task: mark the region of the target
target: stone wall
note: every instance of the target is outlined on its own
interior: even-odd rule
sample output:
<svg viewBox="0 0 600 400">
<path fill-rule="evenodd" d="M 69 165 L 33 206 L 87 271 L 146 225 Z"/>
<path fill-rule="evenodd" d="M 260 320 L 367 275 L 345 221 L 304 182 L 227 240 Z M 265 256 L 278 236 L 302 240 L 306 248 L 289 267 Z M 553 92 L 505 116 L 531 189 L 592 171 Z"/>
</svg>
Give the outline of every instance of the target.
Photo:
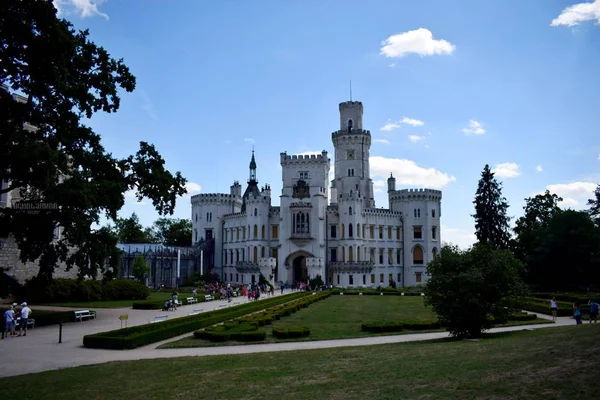
<svg viewBox="0 0 600 400">
<path fill-rule="evenodd" d="M 4 269 L 8 275 L 12 276 L 22 284 L 27 280 L 37 275 L 39 271 L 39 266 L 37 262 L 32 262 L 22 263 L 19 258 L 20 253 L 16 243 L 12 237 L 4 239 L 0 239 L 1 246 L 0 249 L 0 268 Z M 56 278 L 69 278 L 76 279 L 78 270 L 74 268 L 67 272 L 64 264 L 59 266 L 55 269 L 54 276 Z"/>
</svg>

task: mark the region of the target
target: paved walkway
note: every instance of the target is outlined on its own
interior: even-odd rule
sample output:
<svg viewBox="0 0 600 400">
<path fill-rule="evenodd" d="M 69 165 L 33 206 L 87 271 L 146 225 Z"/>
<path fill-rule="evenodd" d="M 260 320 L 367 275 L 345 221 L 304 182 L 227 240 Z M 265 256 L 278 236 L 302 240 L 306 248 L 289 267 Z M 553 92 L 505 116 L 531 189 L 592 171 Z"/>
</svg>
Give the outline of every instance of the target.
<svg viewBox="0 0 600 400">
<path fill-rule="evenodd" d="M 124 313 L 129 314 L 129 326 L 137 325 L 146 323 L 156 315 L 165 313 L 148 310 L 114 309 L 97 309 L 97 320 L 63 324 L 63 343 L 58 344 L 58 326 L 41 327 L 29 331 L 27 337 L 10 337 L 0 342 L 0 377 L 6 377 L 57 369 L 116 361 L 193 356 L 202 356 L 232 354 L 247 354 L 254 353 L 373 345 L 438 339 L 448 337 L 448 333 L 444 332 L 369 337 L 350 339 L 279 343 L 213 347 L 172 349 L 156 349 L 159 345 L 189 336 L 190 333 L 132 350 L 110 350 L 90 349 L 82 347 L 82 337 L 88 334 L 120 328 L 118 316 Z M 491 329 L 490 332 L 502 332 L 570 325 L 574 325 L 573 319 L 568 317 L 560 317 L 555 324 L 526 325 Z M 206 311 L 214 310 L 224 302 L 219 301 L 198 304 L 180 307 L 177 311 L 169 313 L 171 318 L 188 315 L 193 309 L 202 307 Z M 550 316 L 538 314 L 539 317 L 552 320 Z"/>
</svg>

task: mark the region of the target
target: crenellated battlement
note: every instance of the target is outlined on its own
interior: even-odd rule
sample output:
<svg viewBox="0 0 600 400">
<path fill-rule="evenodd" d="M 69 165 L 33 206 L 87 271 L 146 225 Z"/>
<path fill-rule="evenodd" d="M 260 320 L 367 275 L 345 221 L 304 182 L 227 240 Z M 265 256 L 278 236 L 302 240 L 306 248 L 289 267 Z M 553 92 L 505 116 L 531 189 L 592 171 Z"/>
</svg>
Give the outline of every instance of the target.
<svg viewBox="0 0 600 400">
<path fill-rule="evenodd" d="M 369 130 L 359 129 L 353 129 L 349 132 L 344 130 L 340 130 L 333 132 L 332 133 L 332 140 L 333 140 L 339 137 L 349 138 L 353 138 L 357 140 L 361 140 L 365 137 L 363 136 L 368 136 L 370 141 L 370 139 L 371 135 Z"/>
<path fill-rule="evenodd" d="M 339 111 L 341 112 L 348 109 L 358 109 L 362 110 L 363 106 L 362 102 L 358 101 L 347 101 L 339 104 Z"/>
<path fill-rule="evenodd" d="M 265 195 L 261 194 L 262 195 L 257 196 L 250 194 L 246 199 L 246 203 L 247 205 L 252 204 L 256 205 L 257 204 L 266 204 L 270 205 L 271 200 L 270 196 Z"/>
<path fill-rule="evenodd" d="M 403 189 L 394 191 L 390 193 L 390 201 L 394 202 L 397 201 L 433 201 L 438 202 L 442 200 L 442 191 L 431 189 L 422 188 L 418 189 Z"/>
<path fill-rule="evenodd" d="M 329 164 L 329 160 L 327 151 L 323 150 L 321 154 L 308 154 L 292 155 L 288 155 L 287 152 L 280 153 L 281 166 L 299 164 L 305 165 L 310 163 L 315 164 Z"/>
<path fill-rule="evenodd" d="M 402 212 L 391 211 L 388 209 L 381 209 L 371 208 L 369 209 L 364 209 L 362 213 L 365 216 L 387 216 L 400 217 L 402 216 Z"/>
<path fill-rule="evenodd" d="M 227 205 L 236 204 L 241 204 L 242 200 L 240 196 L 230 194 L 216 193 L 200 193 L 202 194 L 197 194 L 191 197 L 191 205 L 216 204 L 223 204 Z"/>
</svg>

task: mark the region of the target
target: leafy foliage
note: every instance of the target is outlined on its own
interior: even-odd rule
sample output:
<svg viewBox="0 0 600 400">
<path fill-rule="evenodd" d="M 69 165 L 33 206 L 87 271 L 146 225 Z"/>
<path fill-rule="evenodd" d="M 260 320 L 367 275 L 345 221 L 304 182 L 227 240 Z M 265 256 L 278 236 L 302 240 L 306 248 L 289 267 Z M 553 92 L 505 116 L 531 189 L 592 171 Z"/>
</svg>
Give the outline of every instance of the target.
<svg viewBox="0 0 600 400">
<path fill-rule="evenodd" d="M 587 212 L 581 211 L 567 210 L 557 213 L 551 217 L 546 226 L 537 232 L 536 246 L 534 248 L 532 257 L 529 261 L 535 276 L 535 283 L 539 283 L 544 288 L 550 290 L 562 290 L 577 289 L 581 286 L 600 285 L 600 229 L 595 226 Z"/>
<path fill-rule="evenodd" d="M 150 271 L 150 266 L 146 262 L 143 256 L 139 255 L 135 259 L 132 268 L 132 273 L 135 278 L 139 281 L 143 283 L 145 279 Z"/>
<path fill-rule="evenodd" d="M 588 200 L 587 205 L 590 206 L 589 213 L 597 227 L 600 228 L 600 183 L 594 191 L 594 198 Z"/>
<path fill-rule="evenodd" d="M 187 219 L 163 218 L 159 218 L 154 224 L 152 231 L 157 242 L 161 243 L 167 246 L 188 247 L 192 245 L 192 220 Z"/>
<path fill-rule="evenodd" d="M 507 248 L 509 243 L 510 236 L 509 231 L 509 224 L 510 218 L 506 215 L 508 208 L 507 200 L 502 196 L 501 185 L 495 178 L 488 165 L 486 164 L 481 174 L 474 201 L 475 207 L 475 214 L 471 216 L 475 217 L 475 233 L 479 243 L 487 243 L 499 248 Z"/>
<path fill-rule="evenodd" d="M 156 241 L 153 233 L 151 229 L 143 227 L 139 220 L 139 218 L 135 212 L 128 218 L 116 218 L 114 225 L 109 229 L 112 229 L 117 237 L 120 243 L 155 243 Z"/>
<path fill-rule="evenodd" d="M 506 320 L 509 314 L 520 310 L 515 306 L 520 303 L 514 300 L 525 294 L 525 286 L 520 277 L 522 263 L 516 259 L 510 251 L 496 248 L 490 244 L 477 244 L 469 250 L 461 251 L 458 247 L 444 246 L 438 256 L 428 264 L 427 269 L 430 278 L 425 288 L 425 304 L 432 307 L 442 325 L 455 337 L 480 337 L 483 330 L 491 328 L 493 320 Z"/>
<path fill-rule="evenodd" d="M 319 274 L 314 278 L 309 280 L 309 284 L 310 288 L 314 290 L 314 289 L 322 287 L 325 284 L 320 274 Z"/>
<path fill-rule="evenodd" d="M 177 197 L 186 193 L 185 180 L 178 171 L 174 176 L 165 167 L 165 162 L 153 145 L 142 141 L 136 154 L 123 159 L 115 158 L 102 147 L 100 136 L 83 122 L 97 112 L 115 113 L 120 107 L 120 91 L 133 92 L 136 80 L 122 60 L 114 60 L 106 50 L 90 41 L 88 31 L 76 31 L 69 22 L 57 18 L 55 9 L 50 1 L 24 0 L 3 0 L 0 5 L 0 83 L 9 89 L 0 91 L 0 179 L 10 183 L 0 193 L 6 193 L 20 188 L 23 200 L 38 208 L 35 213 L 14 207 L 3 208 L 0 213 L 0 237 L 15 236 L 22 262 L 39 260 L 39 276 L 50 280 L 57 262 L 65 262 L 68 269 L 78 266 L 80 276 L 95 276 L 106 267 L 106 261 L 117 241 L 108 229 L 92 230 L 92 226 L 103 214 L 116 221 L 118 211 L 124 204 L 124 192 L 134 190 L 138 199 L 148 198 L 160 215 L 173 214 Z M 57 227 L 61 227 L 60 239 L 55 240 Z M 21 94 L 22 98 L 14 97 L 9 91 Z"/>
</svg>

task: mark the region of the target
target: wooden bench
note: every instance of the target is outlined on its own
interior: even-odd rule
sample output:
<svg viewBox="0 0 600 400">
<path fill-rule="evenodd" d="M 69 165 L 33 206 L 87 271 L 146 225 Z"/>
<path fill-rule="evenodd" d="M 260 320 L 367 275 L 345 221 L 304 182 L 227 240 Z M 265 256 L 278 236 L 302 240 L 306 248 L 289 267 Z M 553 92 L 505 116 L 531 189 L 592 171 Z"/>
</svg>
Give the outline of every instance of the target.
<svg viewBox="0 0 600 400">
<path fill-rule="evenodd" d="M 205 296 L 205 301 L 210 301 L 214 300 L 214 296 L 210 295 L 205 295 L 204 298 Z"/>
<path fill-rule="evenodd" d="M 192 297 L 189 297 L 185 300 L 187 300 L 187 304 L 196 304 L 198 302 L 196 298 Z"/>
<path fill-rule="evenodd" d="M 96 313 L 95 311 L 85 310 L 82 310 L 78 311 L 74 311 L 75 319 L 75 321 L 79 321 L 81 322 L 85 319 L 95 319 L 96 317 Z"/>
<path fill-rule="evenodd" d="M 149 321 L 149 323 L 153 323 L 165 321 L 168 319 L 168 315 L 158 315 L 154 317 L 154 319 Z"/>
<path fill-rule="evenodd" d="M 192 312 L 187 315 L 196 315 L 204 311 L 204 309 L 202 308 L 198 309 L 194 309 L 193 312 Z"/>
<path fill-rule="evenodd" d="M 32 328 L 33 330 L 35 326 L 35 319 L 29 318 L 27 320 L 27 326 Z M 19 327 L 21 322 L 21 317 L 17 318 L 17 327 Z"/>
</svg>

